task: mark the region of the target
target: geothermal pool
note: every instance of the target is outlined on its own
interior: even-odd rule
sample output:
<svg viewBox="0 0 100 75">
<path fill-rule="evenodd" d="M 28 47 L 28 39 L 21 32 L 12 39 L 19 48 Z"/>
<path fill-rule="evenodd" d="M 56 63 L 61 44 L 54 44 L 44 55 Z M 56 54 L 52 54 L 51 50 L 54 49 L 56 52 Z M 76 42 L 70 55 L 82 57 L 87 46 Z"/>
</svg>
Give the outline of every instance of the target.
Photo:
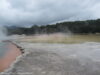
<svg viewBox="0 0 100 75">
<path fill-rule="evenodd" d="M 10 42 L 0 42 L 0 72 L 2 72 L 6 69 L 13 63 L 17 56 L 19 56 L 21 53 L 19 49 L 13 44 Z"/>
</svg>

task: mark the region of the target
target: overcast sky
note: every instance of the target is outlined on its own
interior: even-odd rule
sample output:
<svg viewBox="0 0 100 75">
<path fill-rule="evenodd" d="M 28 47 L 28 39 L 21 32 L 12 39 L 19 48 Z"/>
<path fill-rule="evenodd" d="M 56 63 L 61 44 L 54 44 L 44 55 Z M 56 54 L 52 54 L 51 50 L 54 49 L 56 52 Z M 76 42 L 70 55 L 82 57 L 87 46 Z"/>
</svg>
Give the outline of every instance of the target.
<svg viewBox="0 0 100 75">
<path fill-rule="evenodd" d="M 20 25 L 24 26 L 25 25 L 42 24 L 48 24 L 64 21 L 78 20 L 82 20 L 93 19 L 100 18 L 100 0 L 0 0 L 0 25 L 17 25 L 21 26 Z"/>
</svg>

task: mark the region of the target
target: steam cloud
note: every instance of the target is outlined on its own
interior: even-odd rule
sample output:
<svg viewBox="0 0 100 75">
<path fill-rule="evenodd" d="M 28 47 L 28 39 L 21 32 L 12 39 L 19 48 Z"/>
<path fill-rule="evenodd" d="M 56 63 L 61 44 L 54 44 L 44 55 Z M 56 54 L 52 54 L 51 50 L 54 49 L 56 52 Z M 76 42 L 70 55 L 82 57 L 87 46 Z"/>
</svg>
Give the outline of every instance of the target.
<svg viewBox="0 0 100 75">
<path fill-rule="evenodd" d="M 5 28 L 6 27 L 0 26 L 0 41 L 3 40 L 7 40 L 8 38 L 6 35 L 7 32 Z"/>
<path fill-rule="evenodd" d="M 100 10 L 98 10 L 100 7 L 100 1 L 98 0 L 83 0 L 85 1 L 81 0 L 0 0 L 0 24 L 3 25 L 26 25 L 41 24 L 45 24 L 54 23 L 59 21 L 70 20 L 78 20 L 93 19 L 100 18 Z"/>
</svg>

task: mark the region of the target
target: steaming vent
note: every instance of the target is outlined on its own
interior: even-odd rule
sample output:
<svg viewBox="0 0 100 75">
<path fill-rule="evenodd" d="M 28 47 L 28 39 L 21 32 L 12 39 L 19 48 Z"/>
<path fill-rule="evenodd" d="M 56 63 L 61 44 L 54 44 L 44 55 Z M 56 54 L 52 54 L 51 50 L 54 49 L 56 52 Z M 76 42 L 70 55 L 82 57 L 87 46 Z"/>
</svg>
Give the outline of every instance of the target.
<svg viewBox="0 0 100 75">
<path fill-rule="evenodd" d="M 8 38 L 6 34 L 7 34 L 7 31 L 5 27 L 1 26 L 0 27 L 0 41 L 5 40 L 9 39 Z"/>
</svg>

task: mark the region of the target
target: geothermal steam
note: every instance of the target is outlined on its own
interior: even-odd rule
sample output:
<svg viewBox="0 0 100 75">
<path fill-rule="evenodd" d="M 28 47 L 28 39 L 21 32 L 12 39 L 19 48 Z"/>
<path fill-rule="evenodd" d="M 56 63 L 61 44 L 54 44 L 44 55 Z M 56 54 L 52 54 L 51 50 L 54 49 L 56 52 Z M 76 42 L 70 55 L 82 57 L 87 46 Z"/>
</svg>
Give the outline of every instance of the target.
<svg viewBox="0 0 100 75">
<path fill-rule="evenodd" d="M 7 32 L 6 28 L 2 26 L 0 26 L 0 40 L 4 40 L 8 39 L 6 34 Z"/>
</svg>

